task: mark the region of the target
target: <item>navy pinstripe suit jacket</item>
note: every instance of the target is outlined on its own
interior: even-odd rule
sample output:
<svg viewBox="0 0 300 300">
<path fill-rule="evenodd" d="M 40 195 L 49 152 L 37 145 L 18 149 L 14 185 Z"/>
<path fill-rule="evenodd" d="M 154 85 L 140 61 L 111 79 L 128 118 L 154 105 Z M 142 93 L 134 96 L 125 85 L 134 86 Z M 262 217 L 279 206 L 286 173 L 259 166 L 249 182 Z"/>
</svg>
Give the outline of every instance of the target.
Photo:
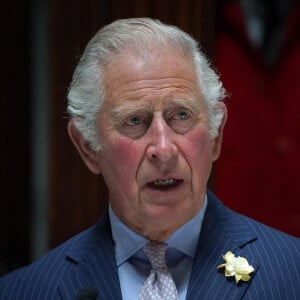
<svg viewBox="0 0 300 300">
<path fill-rule="evenodd" d="M 208 206 L 204 221 L 194 264 L 188 288 L 187 299 L 260 299 L 300 300 L 300 239 L 285 234 L 270 228 L 246 217 L 235 213 L 222 205 L 213 194 L 209 193 L 208 198 Z M 108 216 L 107 214 L 93 227 L 77 235 L 32 264 L 3 277 L 0 281 L 0 300 L 38 299 L 45 300 L 55 299 L 74 300 L 80 289 L 91 287 L 98 290 L 98 299 L 121 299 L 121 294 Z M 224 273 L 217 270 L 217 266 L 223 262 L 222 255 L 229 250 L 248 259 L 249 263 L 254 266 L 255 272 L 251 281 L 236 284 L 234 280 L 225 278 Z"/>
</svg>

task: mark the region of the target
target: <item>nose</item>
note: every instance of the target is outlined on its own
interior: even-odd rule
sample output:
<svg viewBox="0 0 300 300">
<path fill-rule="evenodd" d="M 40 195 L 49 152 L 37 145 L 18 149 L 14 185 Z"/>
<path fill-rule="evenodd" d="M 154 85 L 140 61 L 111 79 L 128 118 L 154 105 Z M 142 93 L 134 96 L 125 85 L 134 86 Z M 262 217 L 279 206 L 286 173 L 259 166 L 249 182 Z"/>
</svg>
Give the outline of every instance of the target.
<svg viewBox="0 0 300 300">
<path fill-rule="evenodd" d="M 177 156 L 178 152 L 177 146 L 174 143 L 173 138 L 174 133 L 162 116 L 154 116 L 150 127 L 148 131 L 148 135 L 150 142 L 146 152 L 147 156 L 150 160 L 164 162 L 168 161 Z"/>
</svg>

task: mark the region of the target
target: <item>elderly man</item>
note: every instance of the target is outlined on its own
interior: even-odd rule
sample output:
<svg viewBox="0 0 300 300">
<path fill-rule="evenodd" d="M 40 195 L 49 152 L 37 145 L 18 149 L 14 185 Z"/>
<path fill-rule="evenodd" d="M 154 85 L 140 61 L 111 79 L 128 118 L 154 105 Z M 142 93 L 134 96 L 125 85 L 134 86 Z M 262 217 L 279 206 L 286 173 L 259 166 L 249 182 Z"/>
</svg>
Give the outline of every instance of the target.
<svg viewBox="0 0 300 300">
<path fill-rule="evenodd" d="M 117 21 L 101 29 L 88 44 L 74 73 L 68 96 L 71 119 L 68 125 L 69 135 L 83 161 L 92 173 L 102 175 L 109 191 L 109 209 L 95 226 L 76 236 L 31 265 L 6 276 L 0 282 L 0 299 L 160 299 L 300 299 L 300 240 L 284 234 L 231 211 L 223 206 L 207 188 L 207 183 L 213 162 L 218 158 L 221 148 L 222 134 L 227 115 L 226 107 L 223 101 L 225 93 L 219 78 L 209 65 L 194 39 L 177 28 L 149 19 L 127 19 Z"/>
</svg>

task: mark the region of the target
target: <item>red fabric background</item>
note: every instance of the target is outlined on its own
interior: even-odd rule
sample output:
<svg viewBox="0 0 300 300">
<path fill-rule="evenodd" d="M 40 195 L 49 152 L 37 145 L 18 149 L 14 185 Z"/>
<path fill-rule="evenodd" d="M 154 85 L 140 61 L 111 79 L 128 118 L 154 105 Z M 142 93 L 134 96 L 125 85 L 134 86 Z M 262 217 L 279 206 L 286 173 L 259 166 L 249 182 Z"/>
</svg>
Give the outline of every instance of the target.
<svg viewBox="0 0 300 300">
<path fill-rule="evenodd" d="M 223 7 L 222 15 L 219 19 L 215 49 L 215 64 L 220 74 L 225 87 L 230 95 L 227 101 L 229 112 L 228 122 L 225 130 L 223 147 L 221 157 L 215 166 L 214 189 L 217 195 L 230 207 L 240 212 L 279 229 L 300 237 L 300 201 L 299 197 L 300 177 L 300 5 L 295 6 L 285 30 L 285 37 L 277 64 L 272 70 L 266 67 L 259 52 L 252 47 L 246 37 L 242 13 L 239 6 L 232 2 Z"/>
</svg>

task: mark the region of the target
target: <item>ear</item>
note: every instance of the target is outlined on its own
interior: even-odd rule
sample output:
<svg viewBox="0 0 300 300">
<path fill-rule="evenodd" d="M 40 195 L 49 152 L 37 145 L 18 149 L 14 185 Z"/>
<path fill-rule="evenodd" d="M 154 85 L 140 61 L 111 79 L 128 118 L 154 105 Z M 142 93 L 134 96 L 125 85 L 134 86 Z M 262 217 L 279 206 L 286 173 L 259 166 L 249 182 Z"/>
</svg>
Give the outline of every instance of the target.
<svg viewBox="0 0 300 300">
<path fill-rule="evenodd" d="M 227 119 L 227 114 L 228 116 L 227 109 L 225 103 L 220 101 L 216 106 L 215 109 L 224 111 L 223 112 L 223 115 L 221 123 L 219 126 L 218 130 L 218 134 L 217 137 L 214 138 L 213 145 L 213 161 L 217 160 L 220 154 L 221 150 L 222 143 L 223 137 L 223 133 L 224 129 Z"/>
<path fill-rule="evenodd" d="M 101 169 L 99 163 L 97 152 L 92 149 L 89 144 L 85 139 L 80 131 L 76 127 L 74 118 L 73 118 L 69 121 L 68 126 L 68 133 L 70 138 L 77 150 L 80 156 L 85 164 L 91 172 L 95 174 L 99 174 L 101 173 Z"/>
</svg>

